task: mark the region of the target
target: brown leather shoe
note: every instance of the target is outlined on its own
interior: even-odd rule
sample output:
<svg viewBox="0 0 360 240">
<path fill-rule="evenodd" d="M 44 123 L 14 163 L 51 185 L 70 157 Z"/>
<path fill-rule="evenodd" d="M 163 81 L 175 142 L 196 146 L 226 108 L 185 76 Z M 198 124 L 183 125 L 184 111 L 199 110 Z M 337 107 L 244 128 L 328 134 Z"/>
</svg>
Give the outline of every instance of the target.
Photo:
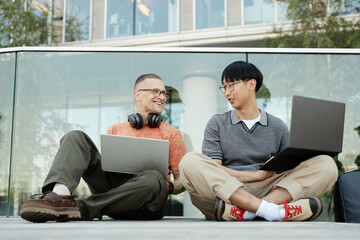
<svg viewBox="0 0 360 240">
<path fill-rule="evenodd" d="M 22 206 L 20 213 L 20 216 L 27 221 L 36 222 L 56 221 L 59 222 L 73 220 L 80 220 L 81 216 L 78 205 L 73 196 L 67 196 L 59 195 L 53 192 L 47 192 L 42 195 L 41 199 L 33 199 L 25 201 Z"/>
</svg>

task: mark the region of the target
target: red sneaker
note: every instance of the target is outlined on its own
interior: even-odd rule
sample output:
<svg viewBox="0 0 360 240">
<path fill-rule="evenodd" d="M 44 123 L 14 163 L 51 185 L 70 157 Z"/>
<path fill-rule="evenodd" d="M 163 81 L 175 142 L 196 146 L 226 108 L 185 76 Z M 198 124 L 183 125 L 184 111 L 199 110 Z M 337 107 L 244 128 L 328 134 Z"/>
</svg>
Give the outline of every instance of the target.
<svg viewBox="0 0 360 240">
<path fill-rule="evenodd" d="M 226 203 L 222 200 L 218 198 L 215 207 L 215 217 L 217 221 L 242 221 L 244 220 L 243 216 L 245 212 L 246 211 L 234 205 L 232 205 L 228 203 Z"/>
<path fill-rule="evenodd" d="M 309 197 L 307 198 L 303 198 L 296 201 L 290 203 L 289 204 L 287 200 L 285 200 L 284 205 L 279 208 L 279 210 L 284 209 L 285 209 L 285 216 L 284 221 L 311 221 L 317 218 L 322 212 L 322 203 L 320 199 L 316 197 Z"/>
</svg>

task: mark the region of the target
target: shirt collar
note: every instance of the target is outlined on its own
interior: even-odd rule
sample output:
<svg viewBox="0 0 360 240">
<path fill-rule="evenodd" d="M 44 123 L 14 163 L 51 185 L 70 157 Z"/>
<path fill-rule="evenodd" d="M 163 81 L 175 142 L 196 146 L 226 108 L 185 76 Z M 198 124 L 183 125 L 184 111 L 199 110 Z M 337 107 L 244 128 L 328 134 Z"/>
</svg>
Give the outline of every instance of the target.
<svg viewBox="0 0 360 240">
<path fill-rule="evenodd" d="M 236 112 L 236 110 L 232 110 L 231 112 L 230 119 L 231 117 L 231 122 L 232 124 L 236 124 L 242 121 L 237 115 Z M 267 124 L 267 115 L 265 111 L 263 111 L 259 110 L 261 111 L 259 123 L 262 125 L 266 126 Z"/>
</svg>

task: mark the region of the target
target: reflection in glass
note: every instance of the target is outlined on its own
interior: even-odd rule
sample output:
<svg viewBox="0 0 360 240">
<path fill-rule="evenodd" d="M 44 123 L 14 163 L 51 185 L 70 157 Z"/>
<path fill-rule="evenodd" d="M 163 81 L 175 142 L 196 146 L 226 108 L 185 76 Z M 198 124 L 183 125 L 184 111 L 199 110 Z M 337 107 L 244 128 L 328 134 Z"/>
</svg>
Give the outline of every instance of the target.
<svg viewBox="0 0 360 240">
<path fill-rule="evenodd" d="M 330 10 L 332 14 L 344 15 L 353 14 L 359 14 L 360 12 L 360 1 L 348 0 L 343 0 L 338 2 L 332 3 L 330 3 Z"/>
<path fill-rule="evenodd" d="M 286 54 L 282 55 L 276 54 L 267 55 L 259 54 L 250 54 L 249 61 L 255 64 L 263 71 L 264 77 L 264 82 L 271 93 L 272 99 L 267 105 L 269 112 L 282 118 L 288 124 L 290 123 L 291 99 L 293 95 L 298 95 L 318 98 L 342 102 L 346 102 L 346 110 L 343 151 L 338 157 L 344 164 L 346 168 L 350 169 L 354 167 L 354 160 L 356 155 L 359 143 L 357 134 L 354 128 L 358 126 L 358 119 L 360 119 L 360 105 L 360 85 L 349 79 L 356 79 L 360 73 L 360 69 L 356 66 L 360 62 L 360 57 L 356 55 L 316 55 L 312 54 L 296 55 Z M 282 99 L 281 109 L 278 103 L 273 99 Z"/>
<path fill-rule="evenodd" d="M 178 0 L 136 0 L 136 14 L 135 18 L 136 30 L 135 34 L 138 35 L 154 33 L 173 32 L 178 31 Z"/>
<path fill-rule="evenodd" d="M 280 22 L 287 21 L 291 20 L 287 17 L 287 11 L 288 3 L 280 1 L 276 1 L 275 3 L 277 6 L 277 21 Z"/>
<path fill-rule="evenodd" d="M 197 74 L 200 68 L 204 75 L 211 76 L 216 79 L 222 69 L 228 62 L 238 60 L 240 55 L 212 54 L 136 53 L 106 53 L 46 52 L 24 52 L 18 54 L 17 95 L 15 113 L 15 139 L 13 147 L 13 171 L 11 183 L 12 194 L 11 203 L 14 208 L 11 215 L 18 216 L 21 203 L 32 195 L 41 192 L 41 187 L 59 146 L 59 141 L 64 134 L 71 130 L 77 129 L 85 131 L 99 148 L 99 137 L 101 133 L 105 133 L 108 127 L 118 122 L 127 121 L 127 116 L 135 112 L 135 106 L 132 94 L 134 82 L 138 76 L 144 73 L 156 73 L 164 79 L 171 97 L 166 105 L 163 113 L 165 121 L 182 130 L 184 126 L 184 104 L 181 97 L 183 93 L 183 79 Z M 90 192 L 85 183 L 81 182 L 73 194 L 79 197 L 87 197 Z M 177 203 L 182 203 L 183 195 L 178 195 L 173 200 Z M 7 167 L 1 166 L 1 171 L 8 171 Z M 215 92 L 214 98 L 219 97 L 220 93 Z M 222 97 L 221 102 L 227 102 Z M 241 53 L 242 59 L 246 58 Z M 174 212 L 168 214 L 180 214 Z"/>
<path fill-rule="evenodd" d="M 203 130 L 199 134 L 184 130 L 189 125 L 196 125 L 203 116 L 209 114 L 205 109 L 212 108 L 217 113 L 222 113 L 228 110 L 228 102 L 217 88 L 221 84 L 220 77 L 223 70 L 229 63 L 239 60 L 245 60 L 245 53 L 194 53 L 164 52 L 160 53 L 148 52 L 25 52 L 18 52 L 17 82 L 14 127 L 10 204 L 10 215 L 18 216 L 21 203 L 35 193 L 40 193 L 42 185 L 58 148 L 60 139 L 66 132 L 76 129 L 85 131 L 99 147 L 99 135 L 114 123 L 127 121 L 127 116 L 136 110 L 132 94 L 134 81 L 140 75 L 146 73 L 156 73 L 164 80 L 169 97 L 163 112 L 164 120 L 190 136 L 194 148 L 202 144 Z M 294 94 L 345 102 L 346 106 L 343 152 L 339 157 L 348 170 L 354 166 L 354 159 L 360 153 L 359 137 L 354 129 L 359 125 L 360 113 L 360 86 L 358 82 L 360 59 L 360 55 L 292 54 L 257 54 L 249 53 L 248 60 L 260 68 L 264 76 L 264 84 L 257 97 L 259 107 L 280 118 L 289 124 L 291 111 L 291 98 Z M 0 215 L 6 215 L 10 157 L 11 124 L 13 91 L 9 87 L 0 89 Z M 0 53 L 0 86 L 13 86 L 14 54 Z M 89 195 L 89 190 L 83 181 L 74 192 L 77 197 L 85 197 Z M 215 100 L 210 105 L 202 104 L 203 99 Z M 173 199 L 181 203 L 184 199 L 180 195 Z M 190 114 L 184 110 L 185 106 L 189 110 L 194 110 L 195 114 Z M 207 121 L 210 117 L 206 116 L 201 127 L 205 127 Z M 204 79 L 207 84 L 197 86 Z M 189 109 L 195 105 L 200 105 L 194 109 Z"/>
<path fill-rule="evenodd" d="M 196 8 L 195 6 L 196 12 L 196 29 L 214 28 L 219 27 L 224 27 L 225 25 L 225 4 L 223 0 L 196 0 Z"/>
<path fill-rule="evenodd" d="M 251 24 L 270 23 L 274 23 L 275 21 L 275 8 L 274 1 L 270 0 L 244 0 L 244 24 L 246 25 Z"/>
<path fill-rule="evenodd" d="M 49 0 L 38 0 L 36 1 L 32 1 L 31 4 L 31 8 L 35 9 L 34 10 L 34 14 L 40 17 L 49 13 L 49 8 L 48 10 L 49 4 Z"/>
<path fill-rule="evenodd" d="M 134 0 L 127 0 L 123 1 L 113 0 L 107 0 L 107 12 L 106 37 L 108 38 L 126 36 L 133 35 L 134 29 L 133 31 L 134 25 Z"/>
<path fill-rule="evenodd" d="M 66 0 L 66 15 L 65 38 L 65 42 L 87 40 L 89 40 L 90 30 L 90 0 Z"/>
<path fill-rule="evenodd" d="M 8 195 L 9 191 L 8 187 L 9 183 L 10 152 L 11 142 L 11 132 L 13 108 L 14 76 L 14 72 L 15 54 L 11 53 L 5 54 L 0 54 L 0 122 L 0 216 L 8 215 L 8 214 L 12 215 L 13 211 L 13 205 L 10 205 L 10 210 L 8 203 Z"/>
</svg>

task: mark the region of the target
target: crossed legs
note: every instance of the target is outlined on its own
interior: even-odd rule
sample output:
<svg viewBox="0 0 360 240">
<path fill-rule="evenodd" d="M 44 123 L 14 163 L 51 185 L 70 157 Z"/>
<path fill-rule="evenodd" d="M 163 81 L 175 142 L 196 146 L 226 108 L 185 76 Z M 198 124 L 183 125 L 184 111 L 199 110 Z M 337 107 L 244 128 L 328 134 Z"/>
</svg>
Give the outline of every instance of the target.
<svg viewBox="0 0 360 240">
<path fill-rule="evenodd" d="M 222 170 L 216 163 L 209 158 L 199 153 L 187 153 L 180 163 L 180 179 L 182 184 L 190 194 L 193 204 L 204 214 L 207 219 L 215 219 L 214 214 L 214 208 L 218 197 L 225 202 L 230 203 L 250 212 L 256 212 L 260 207 L 262 200 L 272 203 L 281 204 L 286 200 L 290 201 L 305 197 L 314 196 L 318 196 L 329 190 L 335 182 L 337 178 L 337 169 L 335 163 L 330 157 L 323 155 L 309 159 L 293 169 L 273 176 L 260 182 L 246 183 L 242 183 Z"/>
</svg>

